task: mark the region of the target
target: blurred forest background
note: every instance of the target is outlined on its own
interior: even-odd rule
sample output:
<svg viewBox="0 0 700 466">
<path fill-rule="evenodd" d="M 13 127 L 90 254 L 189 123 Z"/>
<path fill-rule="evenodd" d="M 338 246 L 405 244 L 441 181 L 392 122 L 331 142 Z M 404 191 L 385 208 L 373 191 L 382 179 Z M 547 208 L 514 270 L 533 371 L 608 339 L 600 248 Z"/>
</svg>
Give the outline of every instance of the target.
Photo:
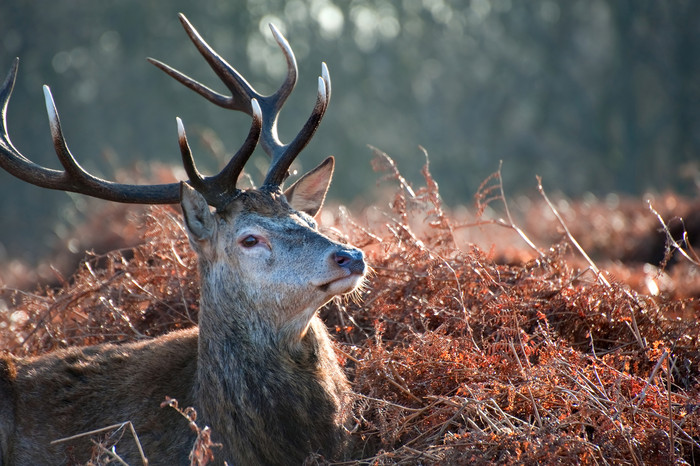
<svg viewBox="0 0 700 466">
<path fill-rule="evenodd" d="M 21 57 L 18 79 L 8 112 L 9 131 L 16 147 L 35 162 L 57 168 L 46 119 L 41 84 L 51 85 L 69 146 L 80 163 L 91 172 L 112 179 L 117 170 L 133 168 L 149 159 L 179 165 L 174 116 L 182 116 L 202 171 L 213 171 L 223 162 L 212 156 L 212 143 L 233 154 L 249 129 L 249 117 L 212 106 L 146 62 L 145 57 L 155 57 L 219 90 L 223 90 L 180 26 L 176 13 L 184 12 L 206 40 L 261 92 L 273 92 L 284 77 L 285 62 L 267 27 L 271 21 L 286 35 L 297 56 L 300 71 L 298 87 L 283 110 L 279 125 L 282 139 L 289 142 L 312 109 L 321 60 L 328 63 L 333 84 L 332 102 L 319 131 L 297 164 L 300 170 L 309 169 L 330 153 L 337 156 L 338 168 L 330 196 L 344 202 L 371 203 L 377 175 L 371 171 L 369 143 L 391 154 L 409 179 L 418 179 L 424 160 L 419 144 L 430 153 L 431 170 L 448 205 L 470 204 L 478 185 L 504 161 L 503 182 L 509 194 L 533 192 L 537 173 L 549 189 L 573 196 L 673 191 L 696 196 L 700 173 L 700 2 L 692 0 L 464 1 L 428 0 L 186 0 L 33 1 L 7 0 L 0 3 L 0 72 L 7 73 L 15 56 Z M 2 172 L 0 176 L 1 260 L 18 257 L 32 261 L 44 254 L 84 209 L 85 198 L 32 187 Z M 257 181 L 266 159 L 258 153 L 249 171 Z"/>
</svg>

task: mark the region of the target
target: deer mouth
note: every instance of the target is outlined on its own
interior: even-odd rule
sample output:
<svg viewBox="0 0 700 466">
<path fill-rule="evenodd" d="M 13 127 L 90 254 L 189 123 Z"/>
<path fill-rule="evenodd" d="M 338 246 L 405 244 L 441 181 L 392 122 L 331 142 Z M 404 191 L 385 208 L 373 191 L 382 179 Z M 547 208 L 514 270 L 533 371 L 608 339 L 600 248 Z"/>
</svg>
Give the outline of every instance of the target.
<svg viewBox="0 0 700 466">
<path fill-rule="evenodd" d="M 364 274 L 352 273 L 341 277 L 339 277 L 317 286 L 324 293 L 330 293 L 337 295 L 348 293 L 352 291 L 360 285 L 364 277 Z"/>
</svg>

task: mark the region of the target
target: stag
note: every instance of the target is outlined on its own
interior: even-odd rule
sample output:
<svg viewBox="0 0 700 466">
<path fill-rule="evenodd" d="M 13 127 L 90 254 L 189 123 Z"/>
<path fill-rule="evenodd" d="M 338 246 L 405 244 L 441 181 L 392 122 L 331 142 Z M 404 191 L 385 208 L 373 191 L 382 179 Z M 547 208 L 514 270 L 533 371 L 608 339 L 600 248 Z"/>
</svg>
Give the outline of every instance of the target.
<svg viewBox="0 0 700 466">
<path fill-rule="evenodd" d="M 115 423 L 130 421 L 151 464 L 186 464 L 195 436 L 176 411 L 159 407 L 167 395 L 197 409 L 200 423 L 211 427 L 214 441 L 223 444 L 215 453 L 218 464 L 299 464 L 312 452 L 331 458 L 341 456 L 345 443 L 350 389 L 336 358 L 330 336 L 316 311 L 334 297 L 355 291 L 364 279 L 366 267 L 362 251 L 322 235 L 314 218 L 322 207 L 335 165 L 332 156 L 282 191 L 290 165 L 314 134 L 329 103 L 331 89 L 327 67 L 323 64 L 314 109 L 295 138 L 286 145 L 279 140 L 275 123 L 281 108 L 296 84 L 297 64 L 287 40 L 272 26 L 272 32 L 286 59 L 288 71 L 281 88 L 269 97 L 260 94 L 203 40 L 182 14 L 179 18 L 188 36 L 232 95 L 222 95 L 155 59 L 149 61 L 214 104 L 251 115 L 252 123 L 245 142 L 219 174 L 204 177 L 196 168 L 181 120 L 177 120 L 180 152 L 189 181 L 162 185 L 126 185 L 103 180 L 84 171 L 69 151 L 49 88 L 43 86 L 54 148 L 64 170 L 53 170 L 33 163 L 13 146 L 7 132 L 6 111 L 17 73 L 18 60 L 14 63 L 0 91 L 0 166 L 18 178 L 41 187 L 74 192 L 117 202 L 151 204 L 180 202 L 190 243 L 198 258 L 201 294 L 198 328 L 177 331 L 147 341 L 69 348 L 32 358 L 0 356 L 0 465 L 61 464 L 87 461 L 91 444 L 83 438 L 57 443 L 51 442 Z M 237 189 L 236 181 L 259 140 L 272 162 L 260 188 Z M 122 440 L 116 448 L 121 458 L 135 465 L 141 458 L 135 443 Z"/>
</svg>

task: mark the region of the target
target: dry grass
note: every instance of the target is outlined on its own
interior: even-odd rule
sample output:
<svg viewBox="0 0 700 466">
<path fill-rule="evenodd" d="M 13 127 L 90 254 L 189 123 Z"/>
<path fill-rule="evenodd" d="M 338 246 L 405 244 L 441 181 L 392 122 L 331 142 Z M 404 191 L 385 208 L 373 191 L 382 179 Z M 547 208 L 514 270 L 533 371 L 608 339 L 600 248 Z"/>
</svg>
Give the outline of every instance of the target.
<svg viewBox="0 0 700 466">
<path fill-rule="evenodd" d="M 700 456 L 700 304 L 690 290 L 700 290 L 698 266 L 682 256 L 667 271 L 617 264 L 603 266 L 584 254 L 605 228 L 591 228 L 578 209 L 576 222 L 555 202 L 538 201 L 531 209 L 549 209 L 548 221 L 524 221 L 520 229 L 507 207 L 498 171 L 484 183 L 477 194 L 475 213 L 454 215 L 442 209 L 437 186 L 425 166 L 425 187 L 415 190 L 404 181 L 391 159 L 378 152 L 377 166 L 399 187 L 388 208 L 370 209 L 361 221 L 340 210 L 324 219 L 352 243 L 363 248 L 374 271 L 359 302 L 337 300 L 321 312 L 339 341 L 339 352 L 357 395 L 353 431 L 354 444 L 348 464 L 654 464 L 697 463 Z M 39 354 L 59 347 L 146 338 L 197 322 L 196 267 L 176 210 L 156 206 L 149 211 L 140 246 L 88 259 L 64 287 L 32 293 L 6 292 L 11 311 L 0 313 L 0 342 L 14 354 Z M 525 234 L 533 225 L 549 234 L 562 229 L 556 241 L 539 245 L 546 234 Z M 481 247 L 464 242 L 464 231 L 477 232 Z M 649 225 L 660 225 L 655 215 L 643 206 L 636 214 L 650 217 Z M 676 243 L 693 259 L 689 241 Z M 504 220 L 488 214 L 501 211 Z M 510 235 L 508 244 L 495 240 Z M 658 285 L 651 294 L 650 280 Z M 624 240 L 636 241 L 631 232 Z"/>
</svg>

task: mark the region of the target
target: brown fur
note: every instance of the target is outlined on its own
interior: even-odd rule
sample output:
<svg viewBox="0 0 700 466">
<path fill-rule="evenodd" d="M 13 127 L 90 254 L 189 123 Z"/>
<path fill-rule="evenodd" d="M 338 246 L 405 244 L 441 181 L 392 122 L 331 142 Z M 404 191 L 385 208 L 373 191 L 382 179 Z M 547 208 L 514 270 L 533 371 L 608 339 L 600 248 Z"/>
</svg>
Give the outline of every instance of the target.
<svg viewBox="0 0 700 466">
<path fill-rule="evenodd" d="M 65 464 L 88 460 L 91 444 L 85 439 L 51 445 L 50 441 L 126 421 L 132 421 L 151 464 L 188 464 L 188 455 L 195 438 L 186 421 L 171 409 L 158 407 L 166 396 L 177 398 L 181 406 L 194 406 L 200 414 L 199 424 L 212 426 L 214 441 L 223 443 L 223 449 L 215 451 L 217 464 L 299 464 L 313 451 L 332 457 L 342 456 L 349 399 L 349 385 L 336 359 L 327 330 L 315 311 L 335 295 L 352 291 L 363 280 L 364 268 L 361 251 L 335 242 L 319 233 L 311 216 L 293 209 L 281 192 L 245 191 L 220 213 L 212 213 L 199 193 L 184 187 L 182 205 L 190 240 L 200 262 L 201 295 L 199 328 L 174 332 L 156 339 L 121 345 L 108 344 L 84 348 L 71 348 L 28 360 L 3 355 L 0 361 L 0 465 Z M 326 162 L 298 187 L 293 199 L 311 213 L 316 213 L 323 201 L 333 166 Z M 129 463 L 140 463 L 134 442 L 125 436 L 117 446 L 117 453 Z M 261 243 L 247 248 L 242 239 L 254 234 Z M 338 255 L 348 253 L 354 262 L 351 269 Z"/>
<path fill-rule="evenodd" d="M 172 333 L 157 339 L 125 345 L 103 345 L 84 348 L 72 348 L 31 359 L 16 359 L 12 362 L 16 367 L 16 378 L 12 381 L 14 422 L 10 437 L 11 448 L 4 454 L 5 464 L 67 464 L 88 461 L 92 447 L 87 439 L 50 445 L 51 441 L 130 420 L 153 459 L 152 464 L 160 464 L 160 458 L 177 457 L 186 459 L 193 440 L 192 434 L 183 420 L 174 410 L 159 408 L 166 395 L 177 398 L 184 405 L 194 405 L 191 389 L 196 371 L 197 330 L 193 329 Z M 133 465 L 140 461 L 133 440 L 126 438 L 119 443 L 118 452 Z"/>
</svg>

